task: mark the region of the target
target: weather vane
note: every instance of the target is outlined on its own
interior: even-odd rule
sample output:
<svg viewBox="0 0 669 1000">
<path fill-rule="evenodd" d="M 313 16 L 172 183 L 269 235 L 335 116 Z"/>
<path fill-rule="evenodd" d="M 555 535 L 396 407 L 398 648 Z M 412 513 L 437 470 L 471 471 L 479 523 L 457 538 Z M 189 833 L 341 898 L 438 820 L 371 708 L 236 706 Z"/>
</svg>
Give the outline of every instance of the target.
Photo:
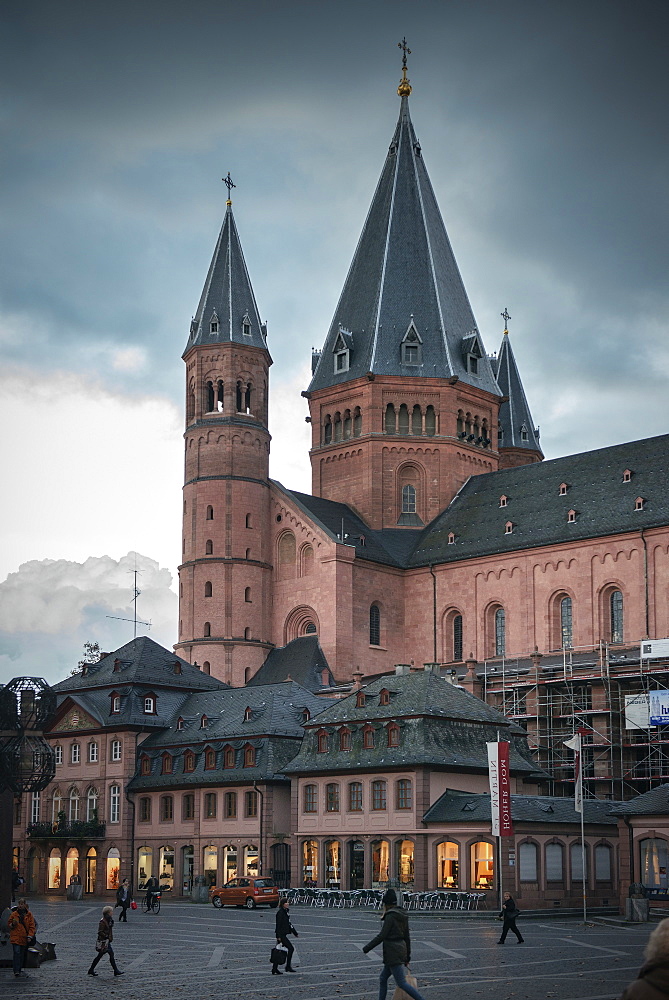
<svg viewBox="0 0 669 1000">
<path fill-rule="evenodd" d="M 504 333 L 508 333 L 508 322 L 511 318 L 510 314 L 508 313 L 508 309 L 505 307 L 504 311 L 499 315 L 504 319 L 505 325 Z"/>
<path fill-rule="evenodd" d="M 411 54 L 411 50 L 408 48 L 405 36 L 400 43 L 398 41 L 398 47 L 402 49 L 403 53 L 402 64 L 402 78 L 398 87 L 398 95 L 401 97 L 408 97 L 411 93 L 412 89 L 407 74 L 407 55 Z"/>
<path fill-rule="evenodd" d="M 228 204 L 231 204 L 231 189 L 237 187 L 234 183 L 231 178 L 230 172 L 228 172 L 227 177 L 222 179 L 228 190 Z"/>
</svg>

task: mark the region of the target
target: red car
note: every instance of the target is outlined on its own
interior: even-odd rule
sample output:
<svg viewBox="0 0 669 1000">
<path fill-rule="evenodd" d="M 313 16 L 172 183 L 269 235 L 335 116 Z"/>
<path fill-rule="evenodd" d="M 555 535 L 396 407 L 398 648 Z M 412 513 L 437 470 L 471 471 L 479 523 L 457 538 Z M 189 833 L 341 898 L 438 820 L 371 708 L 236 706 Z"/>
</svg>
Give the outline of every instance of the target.
<svg viewBox="0 0 669 1000">
<path fill-rule="evenodd" d="M 226 905 L 244 906 L 248 909 L 255 909 L 257 905 L 268 905 L 272 908 L 277 908 L 279 901 L 279 890 L 271 878 L 240 877 L 231 880 L 222 887 L 211 887 L 210 896 L 213 905 L 218 909 Z"/>
</svg>

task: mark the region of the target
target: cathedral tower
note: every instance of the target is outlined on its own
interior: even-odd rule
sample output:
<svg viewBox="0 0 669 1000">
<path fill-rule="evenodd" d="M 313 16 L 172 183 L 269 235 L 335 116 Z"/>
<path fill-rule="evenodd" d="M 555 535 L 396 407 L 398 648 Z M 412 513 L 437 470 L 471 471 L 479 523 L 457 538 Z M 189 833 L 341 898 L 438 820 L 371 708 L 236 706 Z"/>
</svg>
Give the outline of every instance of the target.
<svg viewBox="0 0 669 1000">
<path fill-rule="evenodd" d="M 270 516 L 268 467 L 270 440 L 267 423 L 269 368 L 272 362 L 237 232 L 230 200 L 185 350 L 186 380 L 185 479 L 183 497 L 183 547 L 179 578 L 179 653 L 212 675 L 235 686 L 243 685 L 261 666 L 271 645 L 268 634 L 271 602 Z"/>
<path fill-rule="evenodd" d="M 504 396 L 499 412 L 498 445 L 500 468 L 508 468 L 543 461 L 543 455 L 539 442 L 539 431 L 534 425 L 511 346 L 506 324 L 501 347 L 496 359 L 492 360 L 498 384 Z M 510 317 L 506 309 L 502 315 L 506 322 Z"/>
<path fill-rule="evenodd" d="M 323 350 L 314 357 L 314 374 L 308 391 L 312 428 L 312 488 L 315 495 L 350 504 L 372 528 L 419 527 L 440 513 L 469 476 L 498 469 L 497 428 L 501 393 L 481 339 L 435 197 L 409 113 L 411 87 L 406 76 L 406 49 L 399 89 L 400 114 L 380 178 Z"/>
</svg>

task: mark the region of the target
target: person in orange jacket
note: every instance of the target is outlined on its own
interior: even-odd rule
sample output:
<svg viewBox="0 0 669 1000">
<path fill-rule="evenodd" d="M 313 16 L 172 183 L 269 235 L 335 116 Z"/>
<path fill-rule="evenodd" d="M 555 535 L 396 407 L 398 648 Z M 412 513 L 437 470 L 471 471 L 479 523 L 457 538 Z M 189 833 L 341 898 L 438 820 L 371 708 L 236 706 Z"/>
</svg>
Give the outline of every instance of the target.
<svg viewBox="0 0 669 1000">
<path fill-rule="evenodd" d="M 10 939 L 13 949 L 13 969 L 15 977 L 23 976 L 27 978 L 27 974 L 22 971 L 25 961 L 28 947 L 33 941 L 36 931 L 36 924 L 25 898 L 19 898 L 16 909 L 11 912 L 8 922 L 10 933 Z"/>
</svg>

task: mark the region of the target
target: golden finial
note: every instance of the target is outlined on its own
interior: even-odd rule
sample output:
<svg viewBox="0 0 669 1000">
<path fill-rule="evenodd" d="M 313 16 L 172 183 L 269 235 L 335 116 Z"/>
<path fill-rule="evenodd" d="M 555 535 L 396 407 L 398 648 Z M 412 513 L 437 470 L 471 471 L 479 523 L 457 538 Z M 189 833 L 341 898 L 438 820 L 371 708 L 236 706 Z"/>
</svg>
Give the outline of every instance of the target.
<svg viewBox="0 0 669 1000">
<path fill-rule="evenodd" d="M 504 335 L 508 335 L 508 322 L 511 318 L 510 314 L 508 314 L 508 310 L 505 306 L 505 310 L 499 315 L 504 319 L 505 325 L 504 332 L 503 330 Z"/>
<path fill-rule="evenodd" d="M 411 50 L 408 48 L 405 37 L 401 42 L 398 43 L 398 47 L 403 50 L 402 71 L 402 77 L 397 92 L 400 97 L 407 97 L 411 94 L 412 90 L 407 74 L 407 55 L 411 54 Z"/>
<path fill-rule="evenodd" d="M 230 171 L 226 177 L 222 179 L 228 190 L 228 198 L 226 204 L 229 208 L 232 204 L 231 197 L 230 198 L 232 188 L 237 187 L 234 183 L 231 178 Z"/>
</svg>

